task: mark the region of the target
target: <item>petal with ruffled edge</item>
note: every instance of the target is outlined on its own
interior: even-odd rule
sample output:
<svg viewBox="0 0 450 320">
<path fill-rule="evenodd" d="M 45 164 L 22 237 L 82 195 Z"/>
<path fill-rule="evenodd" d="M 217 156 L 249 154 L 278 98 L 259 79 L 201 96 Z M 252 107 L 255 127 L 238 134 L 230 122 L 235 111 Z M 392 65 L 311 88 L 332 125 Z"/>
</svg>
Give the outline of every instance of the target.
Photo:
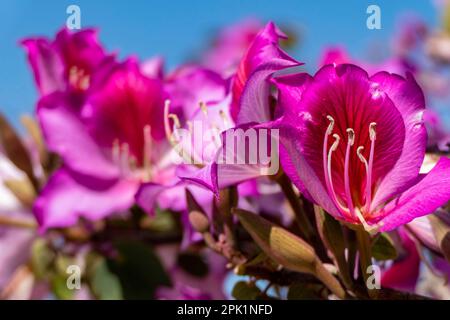
<svg viewBox="0 0 450 320">
<path fill-rule="evenodd" d="M 139 184 L 137 180 L 117 180 L 107 181 L 79 175 L 72 172 L 63 167 L 54 173 L 35 202 L 33 209 L 42 231 L 52 227 L 67 227 L 75 224 L 80 217 L 95 221 L 114 213 L 119 213 L 131 207 L 134 202 L 134 196 L 137 191 Z"/>
<path fill-rule="evenodd" d="M 418 217 L 433 213 L 436 209 L 445 204 L 450 200 L 450 159 L 442 157 L 433 169 L 428 174 L 420 176 L 421 180 L 404 192 L 397 198 L 388 203 L 380 214 L 384 218 L 380 220 L 382 224 L 380 231 L 389 231 L 409 222 Z"/>
<path fill-rule="evenodd" d="M 66 86 L 64 79 L 64 72 L 65 68 L 62 60 L 59 54 L 54 49 L 48 40 L 43 38 L 39 38 L 35 39 L 27 39 L 21 42 L 28 54 L 28 59 L 32 69 L 36 84 L 41 95 L 46 95 L 53 92 L 63 90 Z"/>
<path fill-rule="evenodd" d="M 374 89 L 366 72 L 357 66 L 351 65 L 341 65 L 337 66 L 327 65 L 318 71 L 313 78 L 301 74 L 288 76 L 278 80 L 279 97 L 281 108 L 285 110 L 281 128 L 289 132 L 282 134 L 285 140 L 296 140 L 290 144 L 291 151 L 287 150 L 289 154 L 293 154 L 293 149 L 298 149 L 297 153 L 302 152 L 302 159 L 308 162 L 308 167 L 314 171 L 314 175 L 326 186 L 324 170 L 323 166 L 324 156 L 322 148 L 327 130 L 330 122 L 327 116 L 331 116 L 334 120 L 334 126 L 333 133 L 339 136 L 340 142 L 332 157 L 331 168 L 332 180 L 337 197 L 347 202 L 344 184 L 344 167 L 348 135 L 347 129 L 352 127 L 354 134 L 354 144 L 349 156 L 349 178 L 353 203 L 359 206 L 364 203 L 366 178 L 365 168 L 357 155 L 356 148 L 360 146 L 364 147 L 363 153 L 368 159 L 371 146 L 369 128 L 371 123 L 376 123 L 376 142 L 374 152 L 374 160 L 372 170 L 372 188 L 376 188 L 377 184 L 392 168 L 401 154 L 404 137 L 404 126 L 402 116 L 387 95 Z M 302 183 L 307 184 L 303 179 L 297 179 L 296 170 L 291 170 L 293 166 L 285 156 L 284 166 L 289 170 L 288 174 L 298 187 L 303 191 Z M 328 139 L 327 151 L 331 147 L 332 139 Z M 318 198 L 312 191 L 306 188 L 313 198 Z M 391 127 L 397 127 L 396 131 L 392 133 Z M 320 190 L 316 185 L 313 190 Z"/>
<path fill-rule="evenodd" d="M 37 114 L 48 148 L 62 157 L 66 165 L 76 172 L 104 179 L 113 179 L 118 177 L 120 173 L 118 168 L 103 152 L 99 146 L 87 132 L 87 129 L 72 106 L 70 98 L 62 93 L 55 93 L 41 99 L 38 105 Z"/>
<path fill-rule="evenodd" d="M 311 200 L 325 209 L 329 213 L 335 217 L 340 219 L 341 215 L 331 199 L 324 185 L 303 155 L 302 148 L 299 144 L 298 140 L 292 138 L 300 134 L 297 129 L 283 124 L 280 130 L 281 150 L 280 155 L 281 165 L 285 172 L 299 190 L 307 196 Z"/>
<path fill-rule="evenodd" d="M 268 81 L 269 77 L 275 72 L 287 68 L 303 64 L 290 57 L 287 53 L 280 49 L 278 42 L 280 38 L 287 38 L 271 21 L 255 38 L 241 62 L 237 72 L 232 82 L 232 93 L 231 116 L 238 124 L 242 124 L 250 122 L 255 122 L 262 123 L 270 120 L 270 108 L 269 104 L 270 84 Z"/>
<path fill-rule="evenodd" d="M 371 77 L 370 81 L 377 84 L 379 90 L 386 93 L 402 115 L 405 127 L 405 137 L 401 155 L 390 172 L 384 178 L 380 184 L 373 200 L 372 208 L 376 208 L 397 194 L 401 193 L 413 183 L 417 177 L 424 158 L 427 139 L 427 135 L 423 119 L 423 115 L 425 108 L 425 102 L 423 93 L 411 74 L 407 74 L 406 79 L 397 75 L 384 72 L 380 72 Z"/>
</svg>

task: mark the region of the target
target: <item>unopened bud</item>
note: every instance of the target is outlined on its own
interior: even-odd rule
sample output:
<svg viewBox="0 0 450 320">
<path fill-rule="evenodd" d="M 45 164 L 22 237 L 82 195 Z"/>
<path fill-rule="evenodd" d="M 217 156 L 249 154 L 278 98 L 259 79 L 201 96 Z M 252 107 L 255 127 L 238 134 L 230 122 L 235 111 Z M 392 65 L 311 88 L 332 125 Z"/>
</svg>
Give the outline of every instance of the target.
<svg viewBox="0 0 450 320">
<path fill-rule="evenodd" d="M 197 231 L 201 233 L 203 233 L 209 231 L 209 222 L 207 217 L 201 212 L 200 211 L 194 210 L 189 213 L 189 220 L 193 228 Z"/>
</svg>

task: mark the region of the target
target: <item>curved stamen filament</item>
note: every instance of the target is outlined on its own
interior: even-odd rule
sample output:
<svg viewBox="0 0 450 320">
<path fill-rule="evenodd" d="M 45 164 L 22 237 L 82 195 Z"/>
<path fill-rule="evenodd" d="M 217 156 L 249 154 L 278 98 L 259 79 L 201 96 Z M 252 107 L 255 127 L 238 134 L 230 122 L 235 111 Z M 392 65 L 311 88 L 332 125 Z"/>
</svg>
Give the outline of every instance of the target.
<svg viewBox="0 0 450 320">
<path fill-rule="evenodd" d="M 355 211 L 351 194 L 350 183 L 349 175 L 350 155 L 350 150 L 353 145 L 354 145 L 355 135 L 354 130 L 350 128 L 346 130 L 348 134 L 348 138 L 345 157 L 344 174 L 345 193 L 346 195 L 348 208 L 352 216 L 355 217 Z"/>
<path fill-rule="evenodd" d="M 329 178 L 328 180 L 327 162 L 327 158 L 328 140 L 328 136 L 332 134 L 333 129 L 334 125 L 334 120 L 331 116 L 327 116 L 327 118 L 330 122 L 330 123 L 325 133 L 323 145 L 323 166 L 324 174 L 326 185 L 328 190 L 331 190 L 330 185 Z"/>
<path fill-rule="evenodd" d="M 375 127 L 376 129 L 376 124 L 377 123 L 373 122 L 369 124 L 369 135 L 371 142 L 370 152 L 369 159 L 368 167 L 367 186 L 367 197 L 366 208 L 370 213 L 371 205 L 372 196 L 371 198 L 372 175 L 373 168 L 374 154 L 374 150 L 375 146 L 376 134 Z"/>
<path fill-rule="evenodd" d="M 151 166 L 152 146 L 153 142 L 151 134 L 151 126 L 147 124 L 144 128 L 143 132 L 144 138 L 144 156 L 143 163 L 145 178 L 147 181 L 151 179 Z"/>
<path fill-rule="evenodd" d="M 328 177 L 330 184 L 331 192 L 334 200 L 339 207 L 341 207 L 337 199 L 334 188 L 332 180 L 332 174 L 331 167 L 332 153 L 336 150 L 338 146 L 340 141 L 340 137 L 336 134 L 333 134 L 333 136 L 335 139 L 335 140 L 330 149 L 328 153 L 327 161 L 327 165 Z"/>
<path fill-rule="evenodd" d="M 342 208 L 342 207 L 337 200 L 332 181 L 331 166 L 332 153 L 336 150 L 339 144 L 340 138 L 337 134 L 332 135 L 335 139 L 335 140 L 331 147 L 329 151 L 327 151 L 328 147 L 328 137 L 332 134 L 334 126 L 334 119 L 328 115 L 327 118 L 330 122 L 330 123 L 326 130 L 323 145 L 323 165 L 325 181 L 328 192 L 330 194 L 331 198 L 334 203 L 338 208 Z"/>
<path fill-rule="evenodd" d="M 366 205 L 367 203 L 367 202 L 370 197 L 371 188 L 369 182 L 369 174 L 370 176 L 369 170 L 369 166 L 367 161 L 361 152 L 364 150 L 364 146 L 359 146 L 357 149 L 357 155 L 361 162 L 364 164 L 366 173 Z"/>
</svg>

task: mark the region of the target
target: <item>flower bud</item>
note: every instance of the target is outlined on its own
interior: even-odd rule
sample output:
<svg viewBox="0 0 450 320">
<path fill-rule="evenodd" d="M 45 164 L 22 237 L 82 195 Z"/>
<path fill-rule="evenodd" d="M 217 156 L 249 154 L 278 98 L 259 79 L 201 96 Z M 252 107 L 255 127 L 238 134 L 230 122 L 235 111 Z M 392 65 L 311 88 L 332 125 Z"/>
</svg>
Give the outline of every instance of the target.
<svg viewBox="0 0 450 320">
<path fill-rule="evenodd" d="M 208 219 L 204 214 L 199 211 L 195 210 L 194 210 L 189 213 L 189 220 L 193 228 L 197 231 L 201 233 L 207 232 L 209 229 L 209 223 Z"/>
</svg>

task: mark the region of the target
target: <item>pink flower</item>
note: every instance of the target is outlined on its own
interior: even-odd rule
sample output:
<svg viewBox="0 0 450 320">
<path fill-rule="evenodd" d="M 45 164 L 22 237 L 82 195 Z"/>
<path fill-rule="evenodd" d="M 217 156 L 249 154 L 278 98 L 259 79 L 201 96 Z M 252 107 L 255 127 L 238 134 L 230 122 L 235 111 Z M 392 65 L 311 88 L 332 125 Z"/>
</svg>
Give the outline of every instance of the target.
<svg viewBox="0 0 450 320">
<path fill-rule="evenodd" d="M 60 155 L 64 163 L 63 167 L 54 173 L 35 203 L 34 210 L 42 228 L 70 226 L 75 223 L 79 217 L 96 220 L 116 212 L 124 211 L 134 204 L 134 197 L 141 183 L 145 181 L 165 180 L 165 171 L 157 165 L 167 149 L 165 142 L 163 119 L 163 105 L 167 97 L 161 80 L 149 78 L 143 75 L 137 62 L 131 59 L 123 63 L 116 65 L 102 84 L 89 94 L 79 111 L 72 106 L 74 102 L 71 96 L 65 93 L 55 93 L 43 98 L 39 103 L 37 112 L 47 144 L 50 150 Z"/>
<path fill-rule="evenodd" d="M 282 148 L 281 161 L 285 172 L 303 193 L 338 219 L 354 224 L 361 224 L 368 230 L 389 231 L 418 217 L 431 213 L 450 199 L 450 160 L 443 157 L 427 175 L 418 174 L 424 158 L 427 137 L 422 117 L 425 107 L 423 93 L 410 74 L 406 79 L 397 75 L 381 72 L 369 77 L 365 71 L 357 66 L 345 64 L 336 66 L 326 65 L 312 77 L 306 74 L 297 74 L 277 78 L 275 82 L 279 90 L 279 103 L 286 114 L 280 122 Z"/>
</svg>

